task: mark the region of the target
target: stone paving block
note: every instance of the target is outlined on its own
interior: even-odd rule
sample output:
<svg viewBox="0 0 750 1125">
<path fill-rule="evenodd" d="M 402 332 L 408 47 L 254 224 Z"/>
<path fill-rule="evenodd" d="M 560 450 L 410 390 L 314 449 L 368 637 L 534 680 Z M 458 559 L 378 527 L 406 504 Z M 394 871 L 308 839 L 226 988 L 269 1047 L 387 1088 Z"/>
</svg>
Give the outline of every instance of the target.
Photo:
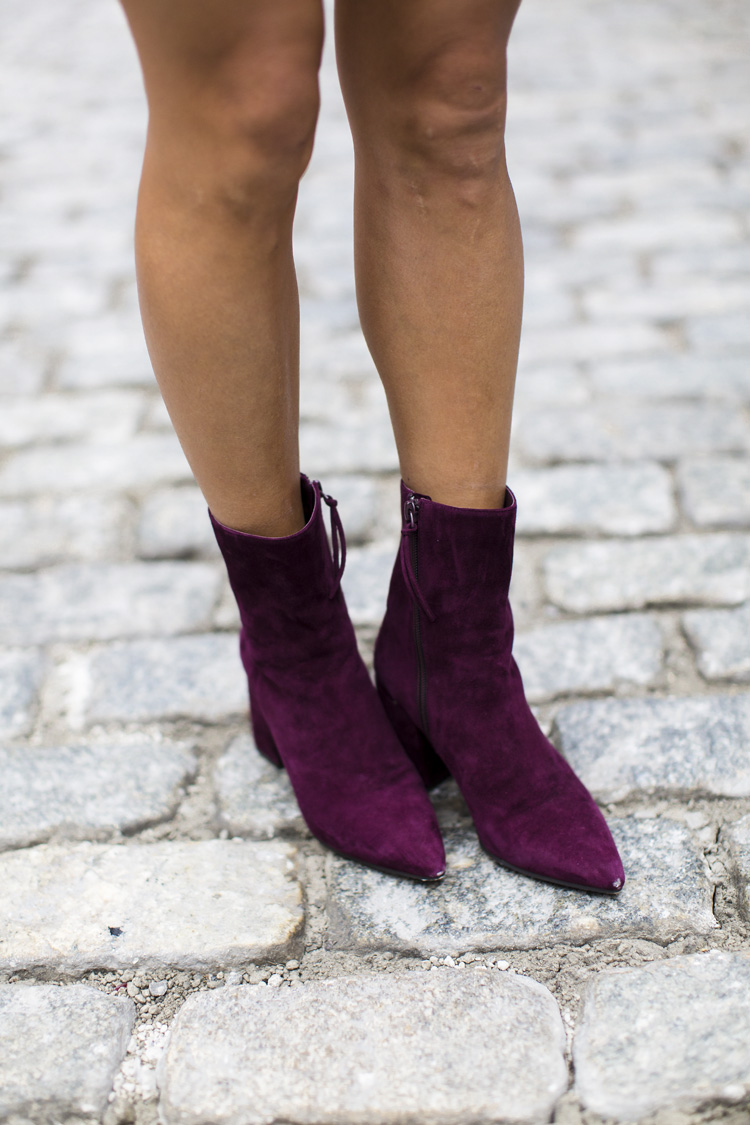
<svg viewBox="0 0 750 1125">
<path fill-rule="evenodd" d="M 57 387 L 68 389 L 121 386 L 155 386 L 155 381 L 138 316 L 133 310 L 128 316 L 120 312 L 72 322 L 60 342 L 64 352 L 56 378 Z"/>
<path fill-rule="evenodd" d="M 639 795 L 661 793 L 672 795 L 704 794 L 732 798 L 750 796 L 750 759 L 746 751 L 750 736 L 750 694 L 742 695 L 630 700 L 601 700 L 576 703 L 559 709 L 555 717 L 554 740 L 594 796 L 605 803 Z"/>
<path fill-rule="evenodd" d="M 629 609 L 642 609 L 648 606 L 683 604 L 735 605 L 750 598 L 750 535 L 725 533 L 703 535 L 686 534 L 627 542 L 604 541 L 553 548 L 546 556 L 543 566 L 547 595 L 554 604 L 572 612 L 584 613 Z"/>
<path fill-rule="evenodd" d="M 217 722 L 248 713 L 247 680 L 240 661 L 238 639 L 235 634 L 220 633 L 170 638 L 151 638 L 130 642 L 117 642 L 93 649 L 88 657 L 84 693 L 79 703 L 87 722 L 133 721 L 148 722 L 153 720 L 185 718 L 205 722 Z"/>
<path fill-rule="evenodd" d="M 702 356 L 688 353 L 660 357 L 656 359 L 637 358 L 624 361 L 616 360 L 593 365 L 590 376 L 595 390 L 603 395 L 616 396 L 637 396 L 642 399 L 693 398 L 704 400 L 717 399 L 744 401 L 750 400 L 750 374 L 745 358 L 740 356 Z"/>
<path fill-rule="evenodd" d="M 743 817 L 736 822 L 725 825 L 721 831 L 721 840 L 728 844 L 733 868 L 733 876 L 738 889 L 740 909 L 746 920 L 750 920 L 750 815 Z"/>
<path fill-rule="evenodd" d="M 347 559 L 342 584 L 351 618 L 356 626 L 378 626 L 384 616 L 390 579 L 398 548 L 398 542 L 380 541 L 347 551 Z"/>
<path fill-rule="evenodd" d="M 750 448 L 750 425 L 733 407 L 715 402 L 633 405 L 629 402 L 613 402 L 602 405 L 520 411 L 514 426 L 514 439 L 518 449 L 532 462 L 579 461 L 614 462 L 647 459 L 666 461 L 685 456 L 715 453 L 746 453 Z"/>
<path fill-rule="evenodd" d="M 137 529 L 137 553 L 144 558 L 178 558 L 193 555 L 218 556 L 219 552 L 208 514 L 206 501 L 197 487 L 182 487 L 161 489 L 149 495 L 143 502 Z"/>
<path fill-rule="evenodd" d="M 103 492 L 126 490 L 139 490 L 170 482 L 193 481 L 192 474 L 176 436 L 170 433 L 140 433 L 129 440 L 110 445 L 96 444 L 34 446 L 11 454 L 0 470 L 0 496 L 28 496 L 36 493 L 65 494 L 72 491 Z"/>
<path fill-rule="evenodd" d="M 135 1005 L 126 997 L 114 997 L 84 985 L 67 986 L 14 984 L 0 986 L 0 1118 L 4 1120 L 46 1123 L 72 1119 L 99 1120 L 106 1107 L 116 1072 L 126 1052 L 135 1018 Z"/>
<path fill-rule="evenodd" d="M 735 243 L 740 237 L 737 217 L 733 214 L 687 207 L 683 210 L 669 212 L 624 216 L 584 224 L 576 233 L 574 245 L 607 253 L 625 247 L 642 251 L 648 251 L 671 246 L 710 246 Z"/>
<path fill-rule="evenodd" d="M 61 640 L 104 640 L 124 636 L 186 632 L 206 627 L 219 591 L 220 574 L 214 566 L 205 563 L 153 562 L 125 564 L 72 564 L 48 569 L 32 575 L 0 575 L 0 644 L 44 643 Z"/>
<path fill-rule="evenodd" d="M 0 448 L 12 448 L 39 442 L 90 438 L 98 442 L 120 442 L 132 436 L 143 411 L 144 401 L 141 395 L 133 392 L 112 391 L 95 394 L 47 394 L 31 398 L 5 399 L 0 417 Z"/>
<path fill-rule="evenodd" d="M 585 1107 L 605 1117 L 634 1122 L 664 1108 L 689 1112 L 710 1101 L 735 1103 L 750 1095 L 750 956 L 715 950 L 706 953 L 672 958 L 633 969 L 619 969 L 596 973 L 587 991 L 583 1017 L 574 1040 L 575 1085 Z"/>
<path fill-rule="evenodd" d="M 535 470 L 516 470 L 510 482 L 518 501 L 517 531 L 519 535 L 563 535 L 586 536 L 597 535 L 632 536 L 669 531 L 675 523 L 676 512 L 670 475 L 661 465 L 647 462 L 639 464 L 603 465 L 574 465 Z"/>
<path fill-rule="evenodd" d="M 580 323 L 550 328 L 534 333 L 522 333 L 519 358 L 519 366 L 546 365 L 552 362 L 588 362 L 622 356 L 647 355 L 668 351 L 669 346 L 664 334 L 652 325 L 636 321 L 618 321 L 609 323 Z"/>
<path fill-rule="evenodd" d="M 170 841 L 148 844 L 48 844 L 0 855 L 0 970 L 43 970 L 54 975 L 80 975 L 96 968 L 205 969 L 287 959 L 297 950 L 303 923 L 300 886 L 294 877 L 295 848 L 288 844 L 213 840 L 196 842 Z"/>
<path fill-rule="evenodd" d="M 750 325 L 746 307 L 738 312 L 734 312 L 723 315 L 690 318 L 686 325 L 686 335 L 689 346 L 712 354 L 730 353 L 735 352 L 747 356 L 747 350 L 750 345 Z"/>
<path fill-rule="evenodd" d="M 0 501 L 0 569 L 25 569 L 78 560 L 87 562 L 110 560 L 116 557 L 121 548 L 124 528 L 129 514 L 127 502 L 118 498 L 104 498 L 88 495 L 37 497 L 30 500 Z"/>
<path fill-rule="evenodd" d="M 27 341 L 13 338 L 0 340 L 0 394 L 3 398 L 20 394 L 35 395 L 41 391 L 44 383 L 46 369 L 49 361 L 42 348 L 35 347 Z"/>
<path fill-rule="evenodd" d="M 0 795 L 0 849 L 23 847 L 50 839 L 79 839 L 106 838 L 115 830 L 130 832 L 169 818 L 174 812 L 179 800 L 179 787 L 187 783 L 196 771 L 196 759 L 185 744 L 156 743 L 142 739 L 111 745 L 89 745 L 0 747 L 0 775 L 3 779 Z"/>
<path fill-rule="evenodd" d="M 575 365 L 569 364 L 552 363 L 547 366 L 527 368 L 520 366 L 515 391 L 515 402 L 522 407 L 548 405 L 555 402 L 564 403 L 583 403 L 590 399 L 590 391 L 586 380 Z"/>
<path fill-rule="evenodd" d="M 300 450 L 301 462 L 307 475 L 314 477 L 346 472 L 396 472 L 399 467 L 395 443 L 389 421 L 385 418 L 376 418 L 362 423 L 334 425 L 315 422 L 303 422 L 300 431 Z"/>
<path fill-rule="evenodd" d="M 35 649 L 20 648 L 0 650 L 0 738 L 12 738 L 28 734 L 32 726 L 34 705 L 44 669 L 44 658 L 42 653 Z"/>
<path fill-rule="evenodd" d="M 380 499 L 377 479 L 371 476 L 353 475 L 326 475 L 321 483 L 326 493 L 336 498 L 338 502 L 348 544 L 361 543 L 372 535 L 379 515 Z M 394 504 L 398 509 L 399 503 L 398 494 L 394 493 Z"/>
<path fill-rule="evenodd" d="M 750 460 L 733 458 L 706 458 L 686 461 L 678 466 L 677 480 L 681 504 L 688 518 L 699 527 L 713 528 L 730 527 L 750 527 Z"/>
<path fill-rule="evenodd" d="M 514 654 L 522 673 L 527 697 L 532 702 L 543 702 L 561 695 L 615 690 L 622 685 L 648 686 L 657 682 L 662 673 L 664 644 L 660 628 L 655 619 L 647 615 L 634 614 L 610 616 L 543 626 L 516 636 Z"/>
<path fill-rule="evenodd" d="M 624 818 L 609 821 L 625 867 L 626 885 L 616 899 L 554 887 L 504 869 L 481 850 L 473 833 L 459 830 L 446 832 L 447 876 L 436 888 L 395 880 L 333 856 L 329 860 L 328 942 L 331 948 L 389 949 L 432 954 L 454 954 L 472 950 L 531 949 L 563 942 L 576 944 L 604 938 L 637 937 L 662 943 L 684 933 L 709 934 L 716 926 L 712 911 L 712 891 L 702 854 L 698 852 L 685 828 L 673 822 Z"/>
<path fill-rule="evenodd" d="M 537 982 L 503 974 L 441 971 L 388 976 L 372 974 L 307 984 L 297 989 L 231 988 L 190 997 L 174 1023 L 162 1073 L 160 1106 L 167 1125 L 263 1125 L 271 1120 L 303 1125 L 395 1125 L 416 1120 L 431 1125 L 461 1125 L 465 1122 L 548 1121 L 556 1100 L 567 1087 L 563 1029 L 557 1005 L 549 991 Z"/>
<path fill-rule="evenodd" d="M 233 739 L 216 765 L 214 774 L 220 824 L 233 835 L 264 839 L 280 834 L 309 835 L 303 820 L 287 774 L 271 763 L 259 753 L 250 734 L 242 733 Z"/>
<path fill-rule="evenodd" d="M 750 601 L 738 609 L 726 610 L 697 610 L 684 614 L 682 620 L 684 630 L 697 655 L 698 666 L 702 675 L 709 680 L 732 680 L 746 682 L 750 679 Z"/>
</svg>

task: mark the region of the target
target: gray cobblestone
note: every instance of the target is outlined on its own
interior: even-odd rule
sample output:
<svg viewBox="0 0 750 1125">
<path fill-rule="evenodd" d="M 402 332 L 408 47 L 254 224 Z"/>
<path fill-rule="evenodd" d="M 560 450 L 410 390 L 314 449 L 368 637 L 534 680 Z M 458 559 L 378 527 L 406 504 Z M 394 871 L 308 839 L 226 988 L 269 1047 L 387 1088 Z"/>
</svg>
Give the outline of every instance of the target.
<svg viewBox="0 0 750 1125">
<path fill-rule="evenodd" d="M 733 605 L 750 598 L 750 535 L 715 534 L 701 536 L 687 534 L 634 542 L 597 542 L 553 548 L 547 555 L 544 564 L 546 590 L 551 601 L 562 608 L 579 613 L 626 609 L 640 609 L 653 605 L 690 604 Z"/>
<path fill-rule="evenodd" d="M 142 433 L 127 441 L 113 445 L 97 444 L 31 447 L 12 454 L 0 469 L 0 496 L 26 496 L 36 493 L 63 494 L 78 490 L 94 492 L 142 489 L 169 482 L 193 481 L 192 474 L 175 434 Z"/>
<path fill-rule="evenodd" d="M 392 432 L 387 418 L 375 418 L 359 425 L 335 426 L 330 424 L 309 422 L 300 428 L 300 448 L 301 464 L 309 476 L 327 475 L 349 471 L 362 472 L 389 472 L 398 471 L 398 458 Z"/>
<path fill-rule="evenodd" d="M 647 355 L 668 351 L 669 345 L 663 333 L 649 324 L 616 321 L 609 323 L 567 325 L 563 327 L 547 329 L 532 336 L 528 334 L 522 337 L 519 361 L 521 365 L 547 365 L 551 362 L 587 362 L 628 355 Z"/>
<path fill-rule="evenodd" d="M 657 683 L 662 673 L 664 644 L 659 626 L 652 617 L 634 614 L 595 618 L 584 621 L 548 625 L 517 635 L 514 652 L 522 673 L 527 696 L 532 703 L 553 699 L 560 695 L 614 690 L 626 685 L 648 686 Z"/>
<path fill-rule="evenodd" d="M 362 547 L 356 547 L 347 552 L 347 562 L 342 584 L 353 623 L 359 626 L 378 626 L 384 615 L 391 572 L 399 544 L 390 542 L 376 542 Z"/>
<path fill-rule="evenodd" d="M 233 634 L 204 634 L 200 635 L 117 642 L 96 648 L 89 654 L 85 671 L 86 688 L 80 694 L 78 703 L 88 722 L 134 721 L 145 722 L 160 719 L 186 718 L 206 722 L 215 722 L 246 714 L 248 709 L 247 681 L 240 661 L 237 637 Z"/>
<path fill-rule="evenodd" d="M 71 561 L 113 561 L 122 549 L 123 531 L 128 515 L 128 504 L 120 498 L 81 495 L 55 497 L 41 496 L 30 500 L 0 501 L 0 569 L 24 569 Z"/>
<path fill-rule="evenodd" d="M 747 682 L 750 678 L 750 602 L 735 610 L 696 610 L 683 615 L 683 627 L 697 655 L 697 662 L 702 675 L 709 680 L 733 680 Z"/>
<path fill-rule="evenodd" d="M 68 389 L 119 386 L 154 387 L 154 377 L 137 315 L 133 312 L 129 318 L 119 313 L 105 317 L 101 315 L 72 323 L 62 341 L 64 356 L 57 375 L 57 387 Z"/>
<path fill-rule="evenodd" d="M 518 500 L 517 530 L 519 535 L 563 535 L 586 536 L 597 535 L 634 536 L 671 530 L 677 518 L 670 475 L 661 465 L 646 462 L 642 464 L 596 465 L 569 465 L 537 470 L 518 470 L 512 475 L 511 484 Z"/>
<path fill-rule="evenodd" d="M 125 564 L 73 564 L 51 568 L 33 575 L 8 575 L 0 577 L 0 643 L 12 645 L 43 643 L 55 640 L 104 640 L 131 636 L 187 632 L 207 627 L 219 591 L 220 574 L 212 565 L 200 563 L 156 562 Z"/>
<path fill-rule="evenodd" d="M 5 399 L 0 417 L 0 448 L 12 448 L 38 442 L 90 438 L 101 443 L 118 442 L 133 436 L 143 410 L 143 398 L 137 394 L 113 391 L 94 394 L 69 395 L 49 394 L 33 398 Z"/>
<path fill-rule="evenodd" d="M 135 1016 L 135 1006 L 130 999 L 108 996 L 93 988 L 81 985 L 62 987 L 51 985 L 0 985 L 0 1117 L 6 1121 L 40 1122 L 76 1120 L 99 1120 L 106 1107 L 117 1068 L 125 1055 Z"/>
<path fill-rule="evenodd" d="M 726 458 L 707 458 L 700 460 L 683 462 L 678 468 L 678 484 L 681 502 L 688 517 L 696 526 L 710 528 L 733 527 L 750 527 L 750 461 L 746 459 Z"/>
<path fill-rule="evenodd" d="M 640 794 L 667 793 L 671 795 L 698 794 L 732 797 L 750 797 L 750 763 L 745 749 L 750 739 L 750 695 L 635 700 L 607 700 L 576 703 L 559 709 L 555 719 L 557 745 L 598 800 L 613 801 Z"/>
<path fill-rule="evenodd" d="M 738 1102 L 750 1093 L 750 958 L 717 950 L 708 953 L 675 958 L 633 969 L 597 973 L 587 993 L 582 1023 L 576 1034 L 574 1049 L 577 1088 L 586 1107 L 606 1117 L 634 1122 L 661 1109 L 691 1110 L 711 1101 Z"/>
<path fill-rule="evenodd" d="M 369 974 L 350 979 L 310 983 L 299 989 L 237 988 L 190 998 L 179 1014 L 170 1039 L 162 1086 L 162 1108 L 167 1125 L 260 1125 L 273 1119 L 306 1125 L 337 1125 L 355 1120 L 363 1125 L 390 1125 L 416 1119 L 431 1125 L 465 1122 L 533 1122 L 547 1119 L 567 1084 L 562 1020 L 552 995 L 539 983 L 498 973 L 443 972 L 385 977 Z"/>
<path fill-rule="evenodd" d="M 185 745 L 132 739 L 126 743 L 58 746 L 52 748 L 32 746 L 0 748 L 0 770 L 4 779 L 0 794 L 0 849 L 23 847 L 50 839 L 80 839 L 105 838 L 116 830 L 131 832 L 169 817 L 178 803 L 178 788 L 189 780 L 196 768 L 195 757 Z"/>
<path fill-rule="evenodd" d="M 20 648 L 0 650 L 0 738 L 11 738 L 27 734 L 31 727 L 33 716 L 33 707 L 41 681 L 44 667 L 44 656 L 39 650 Z"/>
<path fill-rule="evenodd" d="M 218 761 L 214 772 L 220 823 L 234 836 L 238 835 L 253 838 L 270 838 L 279 834 L 308 835 L 286 772 L 266 760 L 257 750 L 250 734 L 244 733 L 234 738 Z"/>
<path fill-rule="evenodd" d="M 195 487 L 161 489 L 148 496 L 143 503 L 138 524 L 138 553 L 145 558 L 177 558 L 192 555 L 218 556 L 218 549 L 211 525 L 206 502 L 199 489 Z"/>
<path fill-rule="evenodd" d="M 750 372 L 745 358 L 740 356 L 697 356 L 693 354 L 679 354 L 653 359 L 637 359 L 599 364 L 592 367 L 591 378 L 595 389 L 602 394 L 617 396 L 635 395 L 644 399 L 688 398 L 750 401 Z"/>
<path fill-rule="evenodd" d="M 62 975 L 79 975 L 95 968 L 200 969 L 238 965 L 291 956 L 297 947 L 303 919 L 299 884 L 292 877 L 294 849 L 288 844 L 209 840 L 198 842 L 171 841 L 145 845 L 49 844 L 0 855 L 0 970 L 43 970 Z"/>
<path fill-rule="evenodd" d="M 366 476 L 346 476 L 326 475 L 322 482 L 325 492 L 337 499 L 348 543 L 356 544 L 370 538 L 376 526 L 380 512 L 380 498 L 377 479 Z M 397 495 L 394 491 L 394 507 L 398 507 Z"/>
<path fill-rule="evenodd" d="M 699 404 L 674 402 L 667 405 L 634 406 L 626 403 L 589 407 L 542 409 L 519 413 L 515 434 L 518 446 L 529 459 L 536 462 L 573 461 L 616 461 L 646 458 L 667 461 L 683 456 L 719 452 L 747 453 L 750 449 L 750 426 L 735 409 L 718 403 L 704 402 Z"/>
<path fill-rule="evenodd" d="M 731 824 L 727 825 L 722 829 L 721 835 L 722 841 L 728 842 L 733 869 L 733 875 L 739 894 L 740 908 L 746 920 L 750 920 L 750 814 Z"/>
<path fill-rule="evenodd" d="M 329 941 L 336 948 L 395 949 L 423 954 L 460 953 L 470 950 L 527 949 L 563 942 L 582 943 L 602 938 L 639 937 L 663 943 L 684 932 L 708 934 L 717 926 L 712 913 L 712 896 L 704 862 L 684 828 L 668 821 L 625 819 L 609 821 L 626 870 L 626 885 L 616 900 L 561 889 L 517 875 L 497 865 L 481 850 L 474 835 L 458 831 L 446 833 L 447 875 L 438 888 L 403 882 L 394 884 L 385 876 L 332 857 L 329 861 Z"/>
</svg>

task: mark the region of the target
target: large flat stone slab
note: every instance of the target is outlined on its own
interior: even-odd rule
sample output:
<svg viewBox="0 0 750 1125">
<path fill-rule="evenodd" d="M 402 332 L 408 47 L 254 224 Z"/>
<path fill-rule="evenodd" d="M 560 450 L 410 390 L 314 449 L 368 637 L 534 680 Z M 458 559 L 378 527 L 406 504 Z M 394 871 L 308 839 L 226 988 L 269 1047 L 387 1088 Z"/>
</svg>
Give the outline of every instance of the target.
<svg viewBox="0 0 750 1125">
<path fill-rule="evenodd" d="M 202 969 L 286 958 L 297 945 L 303 921 L 300 887 L 293 875 L 294 847 L 279 842 L 257 843 L 212 840 L 197 842 L 162 842 L 146 845 L 48 844 L 0 856 L 0 969 L 28 969 L 53 974 L 78 975 L 96 968 L 157 968 Z"/>
<path fill-rule="evenodd" d="M 675 523 L 676 513 L 669 473 L 663 466 L 653 462 L 610 465 L 603 464 L 563 465 L 545 469 L 515 471 L 510 482 L 518 501 L 517 534 L 522 535 L 561 535 L 584 536 L 595 535 L 632 536 L 669 531 Z"/>
<path fill-rule="evenodd" d="M 26 846 L 50 839 L 79 839 L 106 838 L 113 830 L 132 831 L 168 818 L 174 813 L 179 799 L 178 789 L 195 773 L 196 758 L 186 745 L 143 741 L 124 744 L 80 745 L 45 748 L 33 746 L 0 747 L 0 849 Z"/>
<path fill-rule="evenodd" d="M 514 654 L 522 672 L 527 697 L 533 702 L 543 702 L 565 694 L 583 694 L 601 691 L 611 691 L 622 685 L 648 686 L 657 682 L 662 672 L 664 643 L 659 625 L 653 617 L 640 614 L 610 616 L 543 626 L 516 636 Z"/>
<path fill-rule="evenodd" d="M 699 527 L 713 528 L 732 527 L 742 528 L 750 526 L 750 459 L 722 457 L 687 460 L 678 466 L 677 480 L 681 503 L 690 520 Z"/>
<path fill-rule="evenodd" d="M 126 1052 L 135 1016 L 135 1006 L 130 999 L 111 996 L 84 985 L 67 986 L 14 984 L 0 986 L 0 1118 L 36 1122 L 65 1121 L 70 1117 L 99 1120 L 106 1107 L 116 1072 Z"/>
<path fill-rule="evenodd" d="M 743 606 L 729 610 L 696 610 L 684 614 L 682 620 L 684 630 L 696 653 L 699 671 L 707 680 L 732 680 L 746 682 L 750 680 L 750 601 Z"/>
<path fill-rule="evenodd" d="M 234 738 L 216 764 L 214 776 L 220 825 L 232 834 L 252 838 L 267 839 L 277 835 L 309 835 L 286 771 L 278 768 L 259 753 L 250 734 L 245 732 Z"/>
<path fill-rule="evenodd" d="M 629 609 L 642 609 L 648 606 L 683 604 L 735 605 L 750 599 L 750 535 L 716 533 L 705 535 L 687 534 L 625 542 L 604 541 L 553 548 L 545 558 L 544 570 L 547 593 L 553 603 L 569 611 L 583 613 Z"/>
<path fill-rule="evenodd" d="M 425 954 L 458 953 L 473 950 L 538 948 L 559 942 L 582 943 L 601 938 L 637 936 L 658 942 L 669 941 L 679 933 L 707 933 L 715 928 L 711 890 L 704 862 L 684 828 L 670 821 L 615 819 L 609 823 L 622 856 L 626 874 L 626 886 L 616 899 L 554 887 L 503 869 L 481 850 L 473 832 L 446 832 L 447 876 L 436 888 L 395 880 L 335 857 L 329 857 L 328 944 L 333 948 L 396 949 Z"/>
<path fill-rule="evenodd" d="M 129 642 L 116 642 L 96 648 L 87 656 L 85 693 L 79 703 L 88 722 L 125 720 L 132 721 L 185 718 L 212 723 L 248 712 L 247 678 L 241 665 L 237 634 L 217 633 L 193 636 L 147 639 Z"/>
<path fill-rule="evenodd" d="M 594 977 L 586 997 L 583 1018 L 574 1041 L 576 1085 L 584 1106 L 603 1116 L 632 1122 L 664 1108 L 690 1111 L 710 1101 L 738 1102 L 750 1094 L 750 956 L 715 950 L 708 953 L 662 960 L 639 968 L 601 972 Z"/>
<path fill-rule="evenodd" d="M 538 982 L 498 973 L 438 972 L 391 976 L 368 974 L 353 978 L 311 983 L 296 989 L 231 988 L 189 997 L 173 1025 L 161 1083 L 161 1110 L 168 1125 L 264 1125 L 273 1120 L 296 1125 L 399 1125 L 406 1121 L 438 1125 L 462 1125 L 466 1122 L 548 1121 L 555 1103 L 567 1086 L 562 1022 L 553 996 Z"/>
<path fill-rule="evenodd" d="M 695 794 L 729 797 L 750 796 L 750 758 L 746 749 L 750 740 L 750 694 L 659 699 L 586 701 L 561 708 L 555 716 L 555 742 L 589 789 L 603 802 L 617 801 L 633 795 L 662 793 L 669 796 Z"/>
<path fill-rule="evenodd" d="M 738 889 L 740 909 L 746 919 L 750 920 L 750 815 L 746 815 L 736 822 L 723 826 L 721 833 L 721 839 L 728 844 L 733 868 L 733 875 Z"/>
<path fill-rule="evenodd" d="M 11 738 L 28 733 L 32 725 L 34 703 L 42 678 L 44 666 L 43 654 L 37 649 L 20 648 L 0 650 L 0 738 Z"/>
<path fill-rule="evenodd" d="M 206 628 L 219 591 L 221 575 L 217 568 L 207 563 L 154 562 L 125 564 L 73 564 L 51 568 L 33 575 L 7 575 L 0 578 L 0 644 L 32 644 L 68 640 L 102 640 L 131 636 L 187 632 Z"/>
</svg>

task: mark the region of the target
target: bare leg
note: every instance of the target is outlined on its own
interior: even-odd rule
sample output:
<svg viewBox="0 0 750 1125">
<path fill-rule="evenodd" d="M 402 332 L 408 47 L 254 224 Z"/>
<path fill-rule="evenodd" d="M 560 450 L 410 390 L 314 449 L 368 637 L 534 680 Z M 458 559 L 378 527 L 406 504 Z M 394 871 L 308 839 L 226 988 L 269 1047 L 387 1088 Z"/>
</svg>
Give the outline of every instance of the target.
<svg viewBox="0 0 750 1125">
<path fill-rule="evenodd" d="M 189 463 L 215 517 L 234 528 L 264 535 L 286 535 L 304 525 L 299 488 L 298 419 L 299 308 L 291 238 L 298 183 L 310 156 L 318 108 L 318 73 L 324 28 L 320 0 L 122 0 L 142 62 L 150 115 L 136 227 L 138 285 L 145 332 L 160 389 Z"/>
<path fill-rule="evenodd" d="M 520 0 L 337 0 L 336 28 L 339 70 L 354 138 L 356 158 L 355 245 L 358 303 L 364 333 L 385 387 L 405 483 L 442 503 L 466 507 L 500 507 L 503 503 L 522 306 L 523 270 L 519 222 L 505 163 L 506 45 Z"/>
</svg>

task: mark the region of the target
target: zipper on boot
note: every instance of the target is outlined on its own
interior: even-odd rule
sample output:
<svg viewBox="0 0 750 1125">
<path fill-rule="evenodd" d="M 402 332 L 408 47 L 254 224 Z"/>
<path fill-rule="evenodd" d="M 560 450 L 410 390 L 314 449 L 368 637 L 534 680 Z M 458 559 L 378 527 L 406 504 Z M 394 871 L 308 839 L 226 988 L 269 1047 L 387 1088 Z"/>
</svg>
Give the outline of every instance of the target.
<svg viewBox="0 0 750 1125">
<path fill-rule="evenodd" d="M 427 736 L 429 732 L 426 697 L 427 682 L 425 657 L 423 645 L 421 611 L 417 602 L 413 600 L 413 629 L 415 645 L 417 656 L 417 685 L 419 718 L 423 734 Z M 409 547 L 412 567 L 415 579 L 419 578 L 418 551 L 418 516 L 420 504 L 418 496 L 411 496 L 406 501 L 404 507 L 405 520 L 413 532 L 409 537 Z"/>
</svg>

